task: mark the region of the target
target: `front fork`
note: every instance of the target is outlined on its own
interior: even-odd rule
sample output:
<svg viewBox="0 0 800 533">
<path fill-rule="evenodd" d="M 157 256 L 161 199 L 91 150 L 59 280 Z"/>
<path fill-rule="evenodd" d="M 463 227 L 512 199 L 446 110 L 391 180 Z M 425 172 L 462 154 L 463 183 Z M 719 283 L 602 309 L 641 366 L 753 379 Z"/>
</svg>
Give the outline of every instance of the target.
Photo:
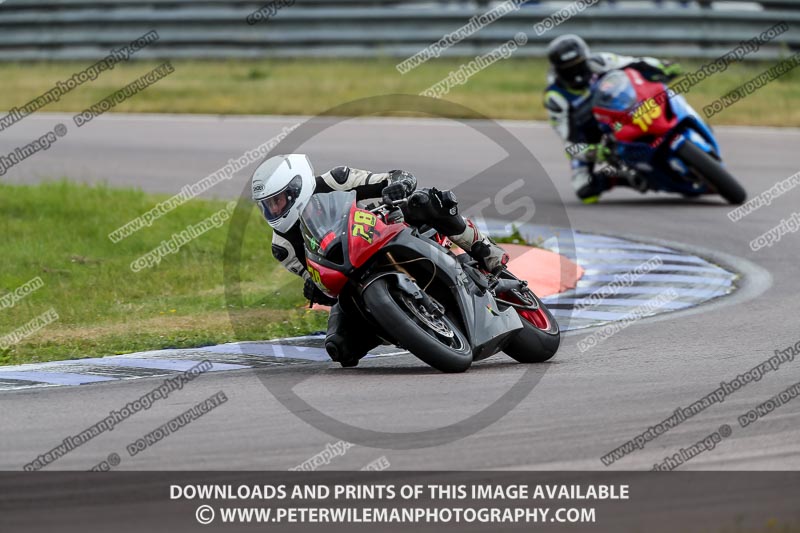
<svg viewBox="0 0 800 533">
<path fill-rule="evenodd" d="M 421 304 L 432 316 L 439 318 L 444 315 L 445 311 L 444 307 L 433 299 L 422 290 L 412 278 L 407 275 L 398 275 L 398 288 L 410 296 L 417 302 Z"/>
</svg>

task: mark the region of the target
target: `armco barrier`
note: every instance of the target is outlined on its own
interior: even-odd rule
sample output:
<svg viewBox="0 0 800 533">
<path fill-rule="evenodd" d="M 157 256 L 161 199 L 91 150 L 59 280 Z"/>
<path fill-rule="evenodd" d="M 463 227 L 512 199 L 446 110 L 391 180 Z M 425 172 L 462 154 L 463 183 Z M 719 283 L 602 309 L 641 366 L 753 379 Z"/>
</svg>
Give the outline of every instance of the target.
<svg viewBox="0 0 800 533">
<path fill-rule="evenodd" d="M 288 4 L 267 20 L 248 25 L 245 17 L 268 3 L 238 0 L 119 0 L 8 0 L 0 5 L 0 60 L 85 59 L 101 58 L 108 50 L 154 29 L 161 39 L 136 57 L 143 58 L 295 57 L 364 57 L 375 56 L 408 57 L 468 22 L 471 17 L 482 14 L 498 2 L 414 0 L 283 0 Z M 667 4 L 672 7 L 658 7 L 645 1 L 618 0 L 612 5 L 604 1 L 539 36 L 533 26 L 569 2 L 530 3 L 498 20 L 446 51 L 444 55 L 470 56 L 489 51 L 521 31 L 528 33 L 529 43 L 514 54 L 520 56 L 541 56 L 548 41 L 565 32 L 579 33 L 597 48 L 637 55 L 657 55 L 661 57 L 716 57 L 778 22 L 787 21 L 791 30 L 750 58 L 772 59 L 790 53 L 790 48 L 800 48 L 800 2 L 781 0 L 752 4 L 751 9 L 705 9 Z"/>
</svg>

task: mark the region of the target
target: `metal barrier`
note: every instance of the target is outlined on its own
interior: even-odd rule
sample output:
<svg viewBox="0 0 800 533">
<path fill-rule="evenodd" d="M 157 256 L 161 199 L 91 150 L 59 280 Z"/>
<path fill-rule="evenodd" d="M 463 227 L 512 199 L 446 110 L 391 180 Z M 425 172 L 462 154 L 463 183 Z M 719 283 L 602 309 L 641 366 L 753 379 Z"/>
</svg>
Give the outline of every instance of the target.
<svg viewBox="0 0 800 533">
<path fill-rule="evenodd" d="M 160 40 L 137 54 L 137 58 L 364 57 L 384 56 L 406 58 L 469 22 L 471 17 L 482 15 L 498 2 L 411 0 L 275 0 L 288 4 L 266 20 L 248 25 L 246 17 L 267 3 L 239 0 L 92 0 L 9 0 L 0 5 L 0 60 L 51 60 L 102 58 L 110 50 L 155 29 Z M 749 58 L 775 58 L 800 48 L 800 2 L 780 0 L 759 3 L 765 8 L 745 10 L 703 9 L 696 7 L 657 7 L 642 1 L 618 0 L 612 4 L 605 2 L 591 7 L 539 36 L 534 26 L 568 2 L 527 3 L 445 51 L 443 56 L 472 56 L 486 52 L 524 31 L 529 41 L 516 52 L 516 56 L 542 56 L 547 41 L 566 32 L 580 33 L 593 47 L 636 55 L 656 55 L 662 57 L 717 57 L 781 21 L 788 23 L 790 30 Z"/>
</svg>

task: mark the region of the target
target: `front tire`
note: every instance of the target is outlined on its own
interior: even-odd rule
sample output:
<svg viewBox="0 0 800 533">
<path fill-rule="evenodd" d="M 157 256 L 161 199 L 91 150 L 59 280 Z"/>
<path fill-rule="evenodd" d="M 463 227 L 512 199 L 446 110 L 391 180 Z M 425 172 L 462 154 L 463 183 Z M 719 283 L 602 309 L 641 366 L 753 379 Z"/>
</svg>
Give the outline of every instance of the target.
<svg viewBox="0 0 800 533">
<path fill-rule="evenodd" d="M 448 316 L 427 319 L 419 309 L 415 310 L 413 298 L 391 284 L 387 278 L 381 278 L 374 281 L 361 295 L 368 311 L 378 324 L 382 325 L 392 338 L 421 360 L 437 370 L 448 373 L 458 373 L 466 371 L 472 364 L 473 356 L 471 346 L 466 337 Z"/>
<path fill-rule="evenodd" d="M 676 154 L 692 169 L 709 184 L 726 200 L 730 203 L 736 205 L 744 203 L 747 198 L 747 192 L 729 172 L 715 159 L 690 141 L 685 141 Z"/>
</svg>

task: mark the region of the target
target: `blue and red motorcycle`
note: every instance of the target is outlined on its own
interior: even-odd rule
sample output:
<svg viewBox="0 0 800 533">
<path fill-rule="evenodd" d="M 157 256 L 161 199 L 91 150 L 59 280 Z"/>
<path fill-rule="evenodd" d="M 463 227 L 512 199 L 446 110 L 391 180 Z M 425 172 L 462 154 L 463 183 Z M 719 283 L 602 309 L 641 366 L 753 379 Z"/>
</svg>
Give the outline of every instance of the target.
<svg viewBox="0 0 800 533">
<path fill-rule="evenodd" d="M 717 194 L 732 204 L 742 204 L 747 198 L 746 191 L 722 164 L 719 146 L 712 132 L 682 96 L 671 91 L 664 83 L 646 80 L 636 69 L 610 71 L 599 79 L 593 87 L 592 111 L 603 135 L 601 146 L 609 172 L 626 179 L 642 192 L 649 190 L 679 193 L 688 197 Z"/>
</svg>

